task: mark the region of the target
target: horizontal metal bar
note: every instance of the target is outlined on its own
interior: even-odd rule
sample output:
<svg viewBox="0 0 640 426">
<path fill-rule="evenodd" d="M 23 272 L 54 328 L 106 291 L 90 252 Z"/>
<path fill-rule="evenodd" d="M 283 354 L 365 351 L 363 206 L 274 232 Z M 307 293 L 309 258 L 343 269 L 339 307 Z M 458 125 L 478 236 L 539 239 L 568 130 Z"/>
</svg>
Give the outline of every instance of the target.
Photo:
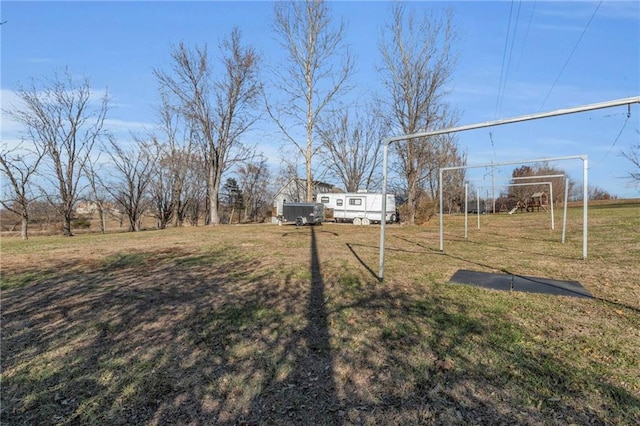
<svg viewBox="0 0 640 426">
<path fill-rule="evenodd" d="M 635 96 L 621 99 L 575 107 L 540 113 L 531 114 L 486 122 L 430 131 L 426 131 L 386 138 L 384 142 L 388 144 L 399 141 L 458 132 L 513 123 L 571 114 L 612 107 L 625 105 L 629 105 L 633 103 L 640 103 L 640 96 Z"/>
</svg>

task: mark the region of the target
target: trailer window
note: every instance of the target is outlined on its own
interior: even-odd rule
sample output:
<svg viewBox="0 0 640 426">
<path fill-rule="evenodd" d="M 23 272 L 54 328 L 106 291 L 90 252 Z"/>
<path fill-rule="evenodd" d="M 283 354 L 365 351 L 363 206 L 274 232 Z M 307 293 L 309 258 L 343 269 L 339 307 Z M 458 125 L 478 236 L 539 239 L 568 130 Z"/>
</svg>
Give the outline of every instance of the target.
<svg viewBox="0 0 640 426">
<path fill-rule="evenodd" d="M 349 201 L 349 205 L 357 206 L 362 205 L 362 199 L 358 198 L 350 198 Z"/>
<path fill-rule="evenodd" d="M 343 200 L 341 199 L 337 199 L 336 201 L 336 205 L 338 206 L 342 206 L 343 204 Z"/>
<path fill-rule="evenodd" d="M 329 197 L 323 197 L 325 196 L 321 197 L 321 203 L 329 203 Z"/>
</svg>

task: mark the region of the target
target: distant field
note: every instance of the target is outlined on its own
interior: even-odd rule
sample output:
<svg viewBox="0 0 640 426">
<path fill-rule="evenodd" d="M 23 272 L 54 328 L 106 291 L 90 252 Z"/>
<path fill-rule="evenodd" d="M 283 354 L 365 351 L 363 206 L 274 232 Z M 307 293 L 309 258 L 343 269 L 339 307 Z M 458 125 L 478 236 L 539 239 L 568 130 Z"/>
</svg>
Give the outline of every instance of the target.
<svg viewBox="0 0 640 426">
<path fill-rule="evenodd" d="M 437 221 L 421 226 L 387 226 L 385 282 L 377 282 L 380 227 L 327 224 L 317 227 L 256 225 L 185 228 L 135 233 L 85 234 L 72 237 L 34 237 L 24 242 L 16 238 L 2 238 L 1 318 L 2 338 L 1 424 L 317 424 L 640 424 L 640 200 L 630 202 L 590 206 L 588 259 L 582 260 L 582 209 L 569 208 L 566 244 L 560 244 L 562 210 L 556 210 L 556 230 L 550 230 L 549 213 L 481 215 L 481 230 L 476 229 L 476 216 L 469 216 L 469 238 L 465 241 L 463 216 L 445 216 L 445 251 L 440 254 Z M 536 294 L 499 292 L 446 283 L 458 269 L 512 273 L 581 282 L 596 298 L 592 300 Z"/>
</svg>

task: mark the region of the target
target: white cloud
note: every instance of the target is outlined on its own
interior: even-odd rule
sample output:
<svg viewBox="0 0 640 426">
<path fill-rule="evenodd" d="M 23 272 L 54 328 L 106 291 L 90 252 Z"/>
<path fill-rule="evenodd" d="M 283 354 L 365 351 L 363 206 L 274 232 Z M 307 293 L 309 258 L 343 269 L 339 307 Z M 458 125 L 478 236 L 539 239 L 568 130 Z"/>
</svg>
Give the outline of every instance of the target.
<svg viewBox="0 0 640 426">
<path fill-rule="evenodd" d="M 640 21 L 640 3 L 636 1 L 604 1 L 601 6 L 598 12 L 598 15 L 609 18 L 618 19 L 626 19 Z"/>
<path fill-rule="evenodd" d="M 106 129 L 112 132 L 122 133 L 125 132 L 140 132 L 153 131 L 158 126 L 154 123 L 135 121 L 131 121 L 119 119 L 106 118 L 104 124 Z"/>
<path fill-rule="evenodd" d="M 16 138 L 21 129 L 20 125 L 12 119 L 8 112 L 15 108 L 19 108 L 21 104 L 20 100 L 13 90 L 0 89 L 0 138 L 5 141 L 11 138 Z"/>
<path fill-rule="evenodd" d="M 39 64 L 52 63 L 53 61 L 53 59 L 49 58 L 40 58 L 35 57 L 31 58 L 25 58 L 24 61 L 31 64 Z"/>
<path fill-rule="evenodd" d="M 0 89 L 0 102 L 2 110 L 0 117 L 0 138 L 3 143 L 10 147 L 15 146 L 21 142 L 24 128 L 21 124 L 14 120 L 8 112 L 17 108 L 21 108 L 23 104 L 16 91 L 5 89 Z M 120 138 L 126 138 L 130 137 L 130 133 L 143 133 L 149 131 L 155 130 L 156 124 L 151 122 L 137 121 L 131 121 L 119 118 L 106 118 L 104 124 L 105 129 Z M 104 91 L 96 90 L 92 89 L 90 101 L 93 106 L 99 106 Z"/>
</svg>

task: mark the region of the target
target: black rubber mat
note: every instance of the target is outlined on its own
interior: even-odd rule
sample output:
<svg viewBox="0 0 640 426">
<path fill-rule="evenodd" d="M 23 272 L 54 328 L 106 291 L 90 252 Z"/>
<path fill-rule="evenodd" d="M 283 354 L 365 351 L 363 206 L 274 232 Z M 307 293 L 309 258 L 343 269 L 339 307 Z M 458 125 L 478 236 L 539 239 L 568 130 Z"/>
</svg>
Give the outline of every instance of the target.
<svg viewBox="0 0 640 426">
<path fill-rule="evenodd" d="M 512 290 L 521 292 L 540 293 L 553 295 L 592 298 L 592 296 L 578 281 L 563 281 L 544 278 L 506 274 L 490 273 L 467 270 L 458 270 L 451 278 L 449 283 L 456 284 L 472 285 L 484 288 L 508 291 Z"/>
</svg>

